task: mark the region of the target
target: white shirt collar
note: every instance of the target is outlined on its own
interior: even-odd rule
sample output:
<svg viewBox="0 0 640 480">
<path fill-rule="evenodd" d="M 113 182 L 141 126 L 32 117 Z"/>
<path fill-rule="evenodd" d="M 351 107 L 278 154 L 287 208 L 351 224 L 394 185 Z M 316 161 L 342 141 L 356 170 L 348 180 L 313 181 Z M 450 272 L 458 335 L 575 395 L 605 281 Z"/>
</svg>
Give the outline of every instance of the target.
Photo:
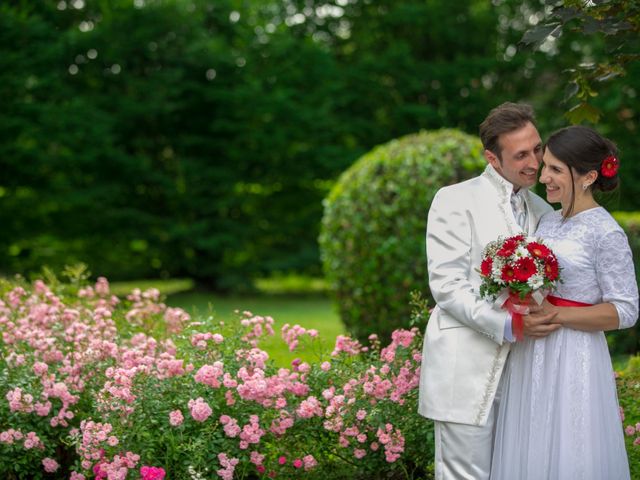
<svg viewBox="0 0 640 480">
<path fill-rule="evenodd" d="M 524 193 L 529 191 L 525 188 L 520 188 L 518 192 L 513 192 L 513 184 L 500 175 L 495 169 L 492 165 L 488 164 L 485 169 L 483 175 L 487 177 L 489 180 L 498 190 L 501 193 L 505 196 L 510 196 L 514 194 L 518 195 L 522 192 L 523 199 L 527 195 Z"/>
</svg>

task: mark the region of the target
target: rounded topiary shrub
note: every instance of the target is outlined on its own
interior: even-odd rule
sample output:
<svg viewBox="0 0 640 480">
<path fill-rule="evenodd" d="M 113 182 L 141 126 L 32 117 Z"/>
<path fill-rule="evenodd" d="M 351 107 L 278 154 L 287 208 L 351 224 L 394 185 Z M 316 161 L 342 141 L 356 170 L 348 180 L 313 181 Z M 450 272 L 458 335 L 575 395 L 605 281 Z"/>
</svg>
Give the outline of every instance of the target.
<svg viewBox="0 0 640 480">
<path fill-rule="evenodd" d="M 324 212 L 319 240 L 323 265 L 327 279 L 338 304 L 341 318 L 348 330 L 362 341 L 372 332 L 387 338 L 394 329 L 409 324 L 411 310 L 410 293 L 416 289 L 429 299 L 427 271 L 425 252 L 425 233 L 428 209 L 437 190 L 442 186 L 458 182 L 476 175 L 482 171 L 486 165 L 479 140 L 458 130 L 445 129 L 408 135 L 377 147 L 362 157 L 342 174 L 324 202 Z"/>
</svg>

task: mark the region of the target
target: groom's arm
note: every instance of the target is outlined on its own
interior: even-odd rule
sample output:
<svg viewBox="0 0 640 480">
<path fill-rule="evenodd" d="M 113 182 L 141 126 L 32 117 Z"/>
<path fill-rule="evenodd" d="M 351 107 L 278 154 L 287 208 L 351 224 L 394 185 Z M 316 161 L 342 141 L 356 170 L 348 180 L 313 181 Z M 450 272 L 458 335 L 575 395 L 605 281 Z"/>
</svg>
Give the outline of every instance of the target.
<svg viewBox="0 0 640 480">
<path fill-rule="evenodd" d="M 510 314 L 479 297 L 470 280 L 470 273 L 480 265 L 471 265 L 471 245 L 473 234 L 469 209 L 464 203 L 472 201 L 446 188 L 440 190 L 433 199 L 429 212 L 427 226 L 427 253 L 429 277 L 429 288 L 438 306 L 461 323 L 492 339 L 499 344 L 503 344 L 506 324 L 511 322 Z"/>
</svg>

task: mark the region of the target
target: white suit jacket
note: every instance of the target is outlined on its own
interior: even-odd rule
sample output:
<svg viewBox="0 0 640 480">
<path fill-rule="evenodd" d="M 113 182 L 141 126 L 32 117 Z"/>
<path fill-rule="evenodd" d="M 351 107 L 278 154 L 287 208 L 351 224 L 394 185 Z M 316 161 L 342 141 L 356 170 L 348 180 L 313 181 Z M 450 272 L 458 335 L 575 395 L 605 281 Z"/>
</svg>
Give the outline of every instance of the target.
<svg viewBox="0 0 640 480">
<path fill-rule="evenodd" d="M 481 253 L 486 245 L 500 236 L 510 236 L 521 232 L 512 211 L 510 202 L 513 186 L 488 165 L 483 174 L 467 181 L 440 189 L 433 199 L 428 216 L 426 241 L 430 290 L 437 304 L 432 313 L 427 326 L 423 348 L 419 397 L 419 414 L 435 420 L 476 425 L 485 425 L 509 350 L 509 343 L 504 341 L 505 323 L 511 319 L 508 313 L 479 297 Z M 542 215 L 553 208 L 532 192 L 524 191 L 528 214 L 528 235 L 533 234 Z"/>
</svg>

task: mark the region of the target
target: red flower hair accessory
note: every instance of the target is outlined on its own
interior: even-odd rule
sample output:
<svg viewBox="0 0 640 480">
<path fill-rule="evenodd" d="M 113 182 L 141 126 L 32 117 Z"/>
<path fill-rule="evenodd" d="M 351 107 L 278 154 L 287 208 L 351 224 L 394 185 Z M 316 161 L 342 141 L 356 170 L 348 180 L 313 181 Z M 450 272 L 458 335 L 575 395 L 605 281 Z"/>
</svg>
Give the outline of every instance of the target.
<svg viewBox="0 0 640 480">
<path fill-rule="evenodd" d="M 616 175 L 618 171 L 619 167 L 619 161 L 617 157 L 613 155 L 609 155 L 603 160 L 600 171 L 604 177 L 610 178 Z"/>
</svg>

